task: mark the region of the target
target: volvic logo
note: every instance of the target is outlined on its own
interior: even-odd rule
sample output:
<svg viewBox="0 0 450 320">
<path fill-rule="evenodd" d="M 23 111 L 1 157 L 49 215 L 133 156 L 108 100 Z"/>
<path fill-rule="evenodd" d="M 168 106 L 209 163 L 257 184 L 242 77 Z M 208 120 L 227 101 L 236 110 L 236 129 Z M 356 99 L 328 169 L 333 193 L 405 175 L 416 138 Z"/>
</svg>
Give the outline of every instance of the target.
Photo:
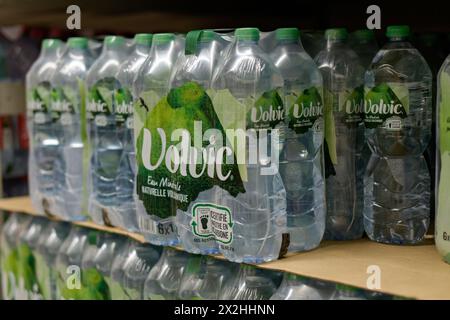
<svg viewBox="0 0 450 320">
<path fill-rule="evenodd" d="M 117 105 L 116 106 L 116 113 L 119 114 L 124 115 L 128 115 L 133 114 L 133 105 L 134 104 L 128 103 L 123 102 Z"/>
<path fill-rule="evenodd" d="M 56 100 L 58 101 L 53 101 L 51 105 L 52 111 L 59 112 L 70 112 L 71 110 L 71 103 L 66 100 Z"/>
<path fill-rule="evenodd" d="M 264 122 L 275 122 L 284 120 L 285 114 L 282 106 L 274 107 L 271 104 L 268 109 L 264 107 L 260 106 L 261 107 L 252 107 L 251 114 L 251 120 L 253 123 Z"/>
<path fill-rule="evenodd" d="M 42 101 L 36 100 L 31 100 L 28 105 L 28 109 L 32 111 L 45 111 L 44 104 Z"/>
<path fill-rule="evenodd" d="M 89 100 L 86 107 L 88 112 L 99 113 L 106 113 L 108 110 L 106 103 L 99 101 Z"/>
<path fill-rule="evenodd" d="M 163 128 L 156 129 L 160 143 L 160 150 L 156 150 L 152 143 L 154 138 L 149 129 L 143 127 L 142 162 L 145 168 L 150 171 L 156 170 L 159 166 L 164 164 L 169 172 L 174 173 L 179 172 L 181 176 L 190 176 L 197 179 L 206 173 L 211 178 L 217 178 L 221 181 L 225 181 L 231 177 L 231 171 L 223 172 L 224 164 L 233 164 L 235 154 L 237 164 L 265 164 L 261 169 L 261 175 L 272 175 L 278 173 L 279 154 L 273 150 L 268 151 L 268 139 L 272 139 L 270 145 L 275 149 L 279 144 L 279 132 L 275 129 L 249 129 L 245 131 L 241 129 L 226 129 L 226 138 L 222 136 L 222 132 L 217 129 L 209 129 L 202 133 L 202 121 L 194 121 L 194 137 L 190 135 L 189 131 L 183 128 L 174 130 L 171 134 L 170 141 L 176 144 L 168 145 L 168 138 Z M 154 153 L 158 155 L 156 162 L 152 163 L 151 158 Z M 229 141 L 235 141 L 234 153 Z M 202 146 L 203 141 L 209 142 L 206 147 Z M 194 146 L 191 145 L 194 140 Z"/>
<path fill-rule="evenodd" d="M 372 102 L 372 99 L 365 100 L 364 111 L 367 115 L 369 113 L 374 115 L 378 114 L 379 115 L 396 115 L 400 116 L 404 114 L 404 109 L 402 104 L 400 103 L 395 103 L 392 99 L 390 102 L 386 102 L 382 99 L 381 99 L 376 103 Z"/>
<path fill-rule="evenodd" d="M 345 110 L 346 114 L 352 115 L 353 114 L 359 114 L 364 112 L 364 103 L 362 99 L 357 99 L 359 100 L 353 99 L 346 101 Z"/>
<path fill-rule="evenodd" d="M 296 103 L 294 105 L 292 114 L 294 118 L 298 119 L 301 118 L 312 118 L 321 117 L 323 114 L 323 106 L 320 102 L 316 102 L 316 103 L 311 102 L 308 104 L 300 103 L 300 105 Z"/>
</svg>

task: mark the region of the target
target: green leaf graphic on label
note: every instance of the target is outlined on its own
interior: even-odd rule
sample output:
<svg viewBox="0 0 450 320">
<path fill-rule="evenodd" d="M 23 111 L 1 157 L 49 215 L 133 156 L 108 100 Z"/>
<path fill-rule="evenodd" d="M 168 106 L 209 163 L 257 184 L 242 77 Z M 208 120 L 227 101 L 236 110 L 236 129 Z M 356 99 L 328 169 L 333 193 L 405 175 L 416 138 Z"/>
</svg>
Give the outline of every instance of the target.
<svg viewBox="0 0 450 320">
<path fill-rule="evenodd" d="M 261 129 L 266 128 L 268 129 L 273 128 L 279 123 L 284 120 L 285 110 L 284 112 L 283 102 L 277 90 L 275 89 L 265 92 L 257 99 L 252 108 L 248 111 L 247 116 L 247 128 Z"/>
<path fill-rule="evenodd" d="M 111 298 L 109 287 L 102 274 L 94 268 L 89 268 L 81 271 L 81 284 L 80 288 L 71 288 L 66 284 L 66 280 L 61 277 L 58 281 L 58 286 L 62 297 L 67 300 L 110 300 Z"/>
<path fill-rule="evenodd" d="M 120 88 L 120 84 L 118 80 L 112 77 L 108 77 L 98 81 L 89 89 L 88 94 L 88 102 L 86 107 L 87 109 L 89 119 L 94 119 L 98 115 L 108 115 L 113 114 L 116 102 L 115 99 L 115 94 L 116 90 Z"/>
<path fill-rule="evenodd" d="M 51 97 L 51 87 L 50 82 L 46 81 L 40 83 L 35 87 L 27 91 L 27 109 L 29 114 L 33 116 L 33 122 L 37 124 L 42 124 L 50 121 L 46 114 L 50 111 Z"/>
<path fill-rule="evenodd" d="M 114 94 L 116 103 L 116 123 L 119 125 L 126 124 L 128 117 L 132 117 L 133 113 L 133 97 L 130 90 L 123 87 L 116 90 Z M 131 127 L 128 123 L 126 127 Z"/>
<path fill-rule="evenodd" d="M 439 85 L 440 89 L 439 123 L 439 145 L 441 153 L 446 151 L 450 152 L 450 88 L 450 75 L 446 72 L 441 72 Z"/>
<path fill-rule="evenodd" d="M 24 289 L 28 292 L 34 292 L 38 294 L 40 293 L 39 283 L 38 283 L 36 271 L 36 261 L 32 251 L 30 247 L 26 244 L 22 244 L 18 247 L 19 265 L 18 269 L 19 273 L 19 279 L 22 279 L 24 284 Z"/>
<path fill-rule="evenodd" d="M 167 97 L 162 99 L 148 112 L 144 127 L 140 130 L 136 145 L 138 170 L 137 179 L 137 193 L 148 213 L 164 218 L 175 215 L 177 208 L 186 211 L 190 203 L 195 200 L 200 192 L 210 189 L 215 185 L 219 185 L 233 196 L 245 192 L 237 166 L 233 164 L 226 164 L 226 150 L 223 148 L 225 133 L 215 112 L 210 98 L 202 87 L 194 82 L 189 82 L 177 88 L 172 88 Z M 222 166 L 216 163 L 217 157 L 223 157 Z M 211 135 L 206 139 L 203 135 L 207 132 Z"/>
<path fill-rule="evenodd" d="M 385 83 L 383 83 L 371 89 L 366 93 L 364 111 L 364 120 L 366 128 L 373 128 L 382 127 L 391 130 L 401 130 L 403 127 L 403 119 L 407 117 L 407 111 L 401 100 L 398 97 L 390 86 Z M 396 91 L 399 91 L 398 87 Z"/>
<path fill-rule="evenodd" d="M 356 127 L 362 122 L 364 114 L 364 86 L 362 85 L 353 90 L 345 99 L 342 108 L 345 113 L 345 119 L 344 117 L 345 124 L 349 127 Z"/>
<path fill-rule="evenodd" d="M 52 117 L 53 121 L 58 121 L 62 116 L 62 114 L 72 114 L 79 113 L 78 100 L 77 94 L 80 94 L 69 87 L 58 87 L 52 89 L 51 96 L 51 107 Z M 67 120 L 64 118 L 63 116 L 63 120 Z"/>
<path fill-rule="evenodd" d="M 313 129 L 319 130 L 322 126 L 317 120 L 322 118 L 323 114 L 323 108 L 322 99 L 319 91 L 316 87 L 312 87 L 302 91 L 298 97 L 290 107 L 288 111 L 289 117 L 289 128 L 293 130 L 298 134 L 302 134 L 306 132 L 311 128 L 318 126 Z"/>
</svg>

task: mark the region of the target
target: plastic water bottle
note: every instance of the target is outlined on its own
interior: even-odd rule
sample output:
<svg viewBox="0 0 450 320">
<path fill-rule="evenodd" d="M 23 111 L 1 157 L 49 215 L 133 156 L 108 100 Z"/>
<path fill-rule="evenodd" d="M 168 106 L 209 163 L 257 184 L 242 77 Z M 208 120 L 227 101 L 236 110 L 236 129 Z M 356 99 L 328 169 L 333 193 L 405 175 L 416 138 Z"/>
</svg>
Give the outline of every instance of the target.
<svg viewBox="0 0 450 320">
<path fill-rule="evenodd" d="M 151 270 L 145 282 L 144 291 L 144 299 L 155 300 L 169 300 L 176 299 L 184 269 L 185 269 L 189 255 L 186 253 L 172 248 L 166 247 L 163 252 L 159 260 Z"/>
<path fill-rule="evenodd" d="M 160 248 L 147 244 L 134 242 L 128 251 L 128 255 L 123 266 L 123 286 L 125 290 L 125 294 L 132 300 L 141 300 L 145 298 L 144 291 L 144 287 L 146 283 L 146 280 L 150 272 L 157 262 L 160 256 Z"/>
<path fill-rule="evenodd" d="M 0 263 L 1 261 L 0 269 L 2 280 L 1 282 L 2 286 L 2 298 L 5 300 L 18 300 L 17 297 L 18 280 L 20 275 L 16 264 L 19 260 L 19 243 L 20 235 L 25 231 L 26 231 L 31 221 L 31 216 L 20 214 L 11 214 L 3 227 L 1 234 L 1 242 L 2 248 L 0 251 Z"/>
<path fill-rule="evenodd" d="M 238 264 L 222 261 L 209 256 L 190 255 L 183 273 L 178 291 L 177 298 L 181 300 L 217 300 L 226 284 L 231 280 L 234 271 L 237 271 Z"/>
<path fill-rule="evenodd" d="M 289 273 L 285 273 L 281 284 L 277 290 L 274 294 L 270 299 L 273 300 L 329 300 L 333 294 L 335 290 L 335 286 L 321 281 Z"/>
<path fill-rule="evenodd" d="M 122 236 L 114 234 L 104 233 L 102 237 L 102 241 L 93 259 L 93 265 L 96 270 L 98 270 L 103 277 L 107 285 L 109 293 L 108 299 L 117 300 L 125 299 L 126 295 L 124 294 L 124 290 L 121 284 L 115 281 L 112 277 L 113 268 L 117 265 L 116 259 L 120 259 L 124 260 L 123 251 L 126 247 L 127 243 L 126 238 Z M 116 265 L 113 263 L 116 262 Z"/>
<path fill-rule="evenodd" d="M 114 252 L 114 257 L 112 257 L 111 271 L 110 276 L 105 278 L 111 290 L 111 300 L 129 300 L 130 298 L 127 294 L 124 285 L 124 266 L 129 254 L 132 249 L 134 245 L 134 240 L 126 239 L 122 246 Z"/>
<path fill-rule="evenodd" d="M 364 201 L 362 168 L 363 164 L 361 157 L 364 141 L 363 107 L 364 101 L 364 71 L 355 53 L 347 44 L 347 32 L 345 28 L 327 29 L 325 35 L 327 42 L 326 48 L 319 53 L 315 60 L 322 74 L 324 83 L 325 157 L 326 190 L 327 210 L 325 238 L 333 240 L 345 240 L 361 238 L 363 233 L 363 209 Z"/>
<path fill-rule="evenodd" d="M 236 276 L 227 284 L 225 286 L 221 294 L 221 300 L 267 300 L 274 294 L 277 288 L 274 282 L 265 270 L 259 269 L 251 265 L 241 264 L 240 269 Z"/>
<path fill-rule="evenodd" d="M 117 204 L 116 189 L 116 181 L 123 149 L 123 145 L 119 133 L 116 129 L 116 115 L 119 101 L 116 95 L 121 86 L 117 78 L 117 74 L 121 64 L 126 59 L 128 51 L 125 38 L 118 36 L 107 36 L 104 40 L 103 49 L 101 54 L 90 68 L 86 77 L 86 85 L 88 92 L 86 109 L 89 129 L 89 137 L 91 148 L 91 162 L 90 183 L 91 187 L 89 203 L 89 212 L 96 223 L 108 225 L 117 225 L 116 221 L 110 221 L 114 217 L 111 213 L 113 207 Z"/>
<path fill-rule="evenodd" d="M 350 36 L 349 40 L 349 44 L 352 49 L 357 55 L 361 64 L 364 69 L 367 69 L 370 65 L 372 61 L 379 49 L 375 37 L 373 30 L 365 29 L 361 29 L 353 32 Z"/>
<path fill-rule="evenodd" d="M 170 76 L 177 58 L 180 53 L 180 46 L 174 34 L 170 33 L 162 33 L 153 35 L 152 46 L 149 56 L 141 67 L 135 82 L 134 91 L 136 97 L 138 97 L 141 103 L 135 111 L 135 126 L 140 129 L 147 121 L 147 112 L 157 104 L 162 98 L 166 96 L 169 90 L 169 86 Z M 160 245 L 176 245 L 179 241 L 174 218 L 176 214 L 175 210 L 176 206 L 172 202 L 173 200 L 163 196 L 159 199 L 152 197 L 142 190 L 150 188 L 147 182 L 149 175 L 152 176 L 152 171 L 144 171 L 144 167 L 142 164 L 142 156 L 139 143 L 139 137 L 140 133 L 136 133 L 135 137 L 137 150 L 137 158 L 138 170 L 136 182 L 136 206 L 140 231 L 144 236 L 146 240 L 153 244 Z M 172 174 L 167 174 L 166 178 L 170 180 L 169 182 L 174 183 Z M 165 202 L 163 204 L 157 201 L 160 200 Z M 152 157 L 158 153 L 156 152 L 150 156 Z M 156 159 L 153 163 L 157 163 Z M 162 162 L 162 166 L 166 165 Z M 161 183 L 160 179 L 157 183 Z"/>
<path fill-rule="evenodd" d="M 85 90 L 84 81 L 88 69 L 93 62 L 93 57 L 88 47 L 88 39 L 81 37 L 68 38 L 67 48 L 60 60 L 51 80 L 52 89 L 51 110 L 53 132 L 58 142 L 58 155 L 55 162 L 55 170 L 54 177 L 57 199 L 57 210 L 56 214 L 67 220 L 85 220 L 87 216 L 87 199 L 88 195 L 87 184 L 88 152 L 87 148 L 85 118 Z"/>
<path fill-rule="evenodd" d="M 51 222 L 41 234 L 38 240 L 38 247 L 35 253 L 36 263 L 38 270 L 38 278 L 43 297 L 46 300 L 57 300 L 57 289 L 56 287 L 57 283 L 56 260 L 58 252 L 64 241 L 67 237 L 70 231 L 71 225 L 67 223 L 59 222 Z"/>
<path fill-rule="evenodd" d="M 271 55 L 276 67 L 280 70 L 284 80 L 284 103 L 287 114 L 286 119 L 286 136 L 284 146 L 280 156 L 280 173 L 286 190 L 287 212 L 287 226 L 290 237 L 289 251 L 296 251 L 310 250 L 318 246 L 324 233 L 325 227 L 325 188 L 323 160 L 323 113 L 322 90 L 322 77 L 312 58 L 305 52 L 299 38 L 299 32 L 297 28 L 283 28 L 276 31 L 277 46 Z"/>
<path fill-rule="evenodd" d="M 205 31 L 193 31 L 188 33 L 186 37 L 186 56 L 182 56 L 178 59 L 174 74 L 170 83 L 171 92 L 176 92 L 176 90 L 183 90 L 188 84 L 195 83 L 200 86 L 206 91 L 211 88 L 211 81 L 221 53 L 222 45 L 213 31 L 203 30 Z M 209 254 L 216 254 L 219 252 L 218 245 L 211 231 L 208 227 L 210 218 L 208 215 L 202 215 L 199 223 L 195 219 L 194 207 L 200 203 L 214 203 L 218 186 L 214 186 L 207 190 L 200 192 L 197 198 L 189 203 L 187 210 L 177 209 L 176 222 L 178 234 L 182 245 L 185 250 L 192 253 Z M 196 87 L 192 86 L 191 96 L 195 96 Z M 206 122 L 201 125 L 207 126 Z M 202 128 L 205 132 L 207 128 Z M 185 90 L 186 93 L 190 91 Z"/>
<path fill-rule="evenodd" d="M 136 211 L 133 194 L 134 194 L 134 182 L 136 170 L 134 139 L 133 112 L 133 104 L 136 99 L 133 96 L 133 83 L 141 66 L 147 58 L 151 46 L 152 34 L 136 34 L 134 38 L 134 50 L 126 60 L 121 65 L 118 72 L 117 77 L 120 83 L 121 87 L 116 94 L 116 130 L 121 140 L 123 148 L 118 173 L 115 181 L 117 202 L 113 215 L 117 226 L 121 227 L 131 232 L 136 232 L 138 228 Z"/>
<path fill-rule="evenodd" d="M 437 108 L 437 121 L 438 127 L 437 135 L 438 137 L 437 142 L 436 189 L 436 207 L 435 238 L 436 245 L 439 252 L 447 263 L 450 263 L 450 199 L 447 186 L 450 180 L 450 138 L 448 128 L 448 120 L 450 116 L 450 55 L 444 62 L 440 70 L 437 79 L 438 91 Z"/>
<path fill-rule="evenodd" d="M 283 87 L 282 77 L 271 60 L 258 45 L 260 34 L 258 28 L 241 28 L 235 30 L 235 41 L 213 82 L 213 87 L 216 91 L 213 103 L 216 109 L 220 107 L 220 101 L 224 102 L 225 118 L 230 123 L 236 122 L 231 127 L 238 135 L 239 129 L 244 131 L 249 138 L 245 138 L 245 147 L 240 147 L 237 142 L 233 148 L 236 158 L 245 158 L 244 164 L 238 160 L 240 178 L 233 175 L 231 182 L 242 179 L 242 186 L 227 189 L 228 180 L 220 184 L 221 188 L 218 197 L 218 203 L 221 207 L 220 211 L 227 221 L 216 237 L 220 244 L 220 251 L 228 260 L 236 262 L 259 263 L 276 259 L 288 246 L 283 241 L 286 230 L 286 193 L 278 167 L 278 162 L 281 145 L 284 115 L 283 102 L 277 90 Z"/>
<path fill-rule="evenodd" d="M 77 271 L 81 273 L 82 256 L 88 245 L 89 230 L 75 226 L 73 226 L 69 234 L 61 246 L 56 259 L 57 279 L 57 295 L 58 299 L 67 300 L 74 300 L 81 299 L 80 292 L 81 292 L 80 288 L 68 286 L 67 280 L 71 272 Z"/>
<path fill-rule="evenodd" d="M 409 33 L 409 26 L 391 26 L 386 30 L 389 41 L 377 54 L 366 74 L 365 121 L 367 139 L 373 155 L 367 169 L 367 178 L 365 182 L 365 197 L 364 220 L 365 231 L 372 240 L 385 243 L 412 244 L 421 241 L 428 228 L 430 216 L 430 174 L 425 160 L 422 154 L 427 147 L 431 136 L 431 120 L 432 111 L 430 94 L 432 77 L 430 69 L 421 55 L 407 40 Z"/>
<path fill-rule="evenodd" d="M 51 87 L 50 80 L 56 68 L 61 48 L 63 44 L 60 40 L 54 39 L 45 39 L 42 43 L 41 53 L 28 72 L 26 78 L 26 90 L 28 129 L 30 140 L 29 176 L 31 196 L 34 207 L 42 214 L 55 214 L 55 163 L 59 142 L 57 137 L 55 137 L 51 124 L 50 102 L 51 98 Z"/>
<path fill-rule="evenodd" d="M 88 235 L 87 244 L 83 252 L 81 264 L 81 287 L 75 298 L 83 300 L 111 300 L 111 292 L 104 275 L 101 271 L 105 269 L 105 265 L 111 264 L 111 260 L 107 261 L 96 260 L 100 251 L 103 246 L 108 235 L 108 233 L 99 232 L 95 230 L 90 230 Z"/>
<path fill-rule="evenodd" d="M 49 222 L 48 219 L 41 217 L 33 217 L 30 223 L 23 233 L 21 233 L 19 241 L 19 250 L 18 252 L 19 256 L 16 262 L 18 264 L 19 276 L 17 289 L 21 291 L 21 297 L 23 294 L 23 299 L 28 300 L 43 300 L 46 293 L 42 292 L 43 287 L 41 285 L 41 279 L 38 278 L 40 274 L 38 272 L 40 267 L 39 263 L 46 263 L 43 261 L 36 261 L 36 256 L 35 254 L 38 248 L 39 243 L 38 242 L 39 236 L 43 233 Z"/>
</svg>

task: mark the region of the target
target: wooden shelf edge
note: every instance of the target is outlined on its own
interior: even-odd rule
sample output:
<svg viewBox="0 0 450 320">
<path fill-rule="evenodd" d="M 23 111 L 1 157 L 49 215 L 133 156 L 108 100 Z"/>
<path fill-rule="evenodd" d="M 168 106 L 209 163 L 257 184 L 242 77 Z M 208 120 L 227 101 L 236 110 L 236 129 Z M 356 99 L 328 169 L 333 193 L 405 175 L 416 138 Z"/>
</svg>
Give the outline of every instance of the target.
<svg viewBox="0 0 450 320">
<path fill-rule="evenodd" d="M 436 250 L 431 239 L 427 239 L 422 245 L 414 246 L 397 246 L 380 244 L 364 239 L 359 240 L 339 242 L 333 241 L 324 241 L 317 249 L 307 252 L 289 254 L 285 257 L 275 261 L 259 264 L 258 267 L 297 274 L 312 278 L 344 284 L 366 289 L 371 276 L 368 272 L 371 267 L 379 270 L 381 288 L 371 290 L 393 295 L 417 299 L 450 299 L 450 266 L 443 262 Z M 17 197 L 13 198 L 0 199 L 0 210 L 28 214 L 38 216 L 33 208 L 29 197 Z M 141 242 L 145 242 L 143 236 L 120 229 L 96 224 L 90 221 L 72 222 L 73 224 L 102 231 L 120 234 L 134 239 Z M 213 257 L 223 259 L 222 255 Z M 180 246 L 174 249 L 183 250 Z"/>
</svg>

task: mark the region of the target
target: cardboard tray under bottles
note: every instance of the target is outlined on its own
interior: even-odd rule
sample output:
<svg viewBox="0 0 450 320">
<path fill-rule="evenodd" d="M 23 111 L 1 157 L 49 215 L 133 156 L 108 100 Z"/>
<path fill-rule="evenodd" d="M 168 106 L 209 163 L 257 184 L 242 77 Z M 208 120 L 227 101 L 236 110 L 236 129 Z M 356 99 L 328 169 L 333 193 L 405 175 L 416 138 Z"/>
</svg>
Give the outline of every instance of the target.
<svg viewBox="0 0 450 320">
<path fill-rule="evenodd" d="M 365 239 L 350 241 L 325 241 L 316 249 L 308 252 L 292 253 L 279 260 L 258 265 L 259 267 L 293 273 L 309 277 L 365 288 L 369 284 L 371 289 L 389 294 L 410 298 L 423 299 L 450 299 L 450 265 L 443 262 L 434 245 L 433 239 L 425 239 L 422 244 L 413 246 L 403 246 L 379 244 Z M 0 210 L 36 215 L 29 197 L 17 197 L 15 198 L 0 199 Z M 130 237 L 138 241 L 145 241 L 141 235 L 129 232 L 116 228 L 101 226 L 91 222 L 77 222 L 73 224 L 81 226 L 119 234 Z M 376 284 L 380 284 L 380 289 L 372 288 Z"/>
</svg>

